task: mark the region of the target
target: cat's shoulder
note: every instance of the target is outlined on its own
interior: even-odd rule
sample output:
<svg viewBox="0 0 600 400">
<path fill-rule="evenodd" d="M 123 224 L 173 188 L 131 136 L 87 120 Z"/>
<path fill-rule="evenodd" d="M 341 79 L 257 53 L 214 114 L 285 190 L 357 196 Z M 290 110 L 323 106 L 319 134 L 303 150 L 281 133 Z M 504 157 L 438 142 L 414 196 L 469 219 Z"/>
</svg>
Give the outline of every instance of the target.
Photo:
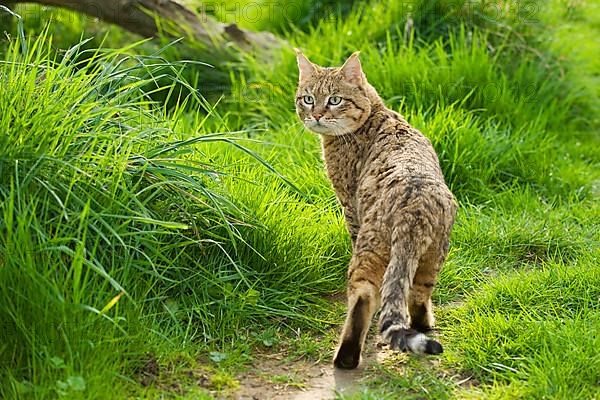
<svg viewBox="0 0 600 400">
<path fill-rule="evenodd" d="M 378 133 L 383 134 L 394 134 L 403 132 L 407 133 L 413 129 L 403 116 L 399 113 L 395 111 L 390 109 L 384 108 L 379 112 L 377 129 Z"/>
<path fill-rule="evenodd" d="M 376 142 L 383 145 L 399 144 L 400 143 L 404 146 L 410 143 L 412 147 L 416 146 L 418 148 L 431 147 L 431 142 L 424 134 L 414 127 L 398 112 L 386 108 L 380 112 L 380 116 L 376 130 Z"/>
</svg>

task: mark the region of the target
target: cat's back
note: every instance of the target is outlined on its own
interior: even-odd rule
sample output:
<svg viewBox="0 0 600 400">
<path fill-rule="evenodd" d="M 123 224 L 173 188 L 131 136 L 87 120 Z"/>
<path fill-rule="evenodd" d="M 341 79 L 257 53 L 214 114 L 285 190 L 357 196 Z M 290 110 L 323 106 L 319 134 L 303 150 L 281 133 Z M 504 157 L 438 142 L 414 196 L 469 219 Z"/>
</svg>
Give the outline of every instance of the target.
<svg viewBox="0 0 600 400">
<path fill-rule="evenodd" d="M 400 115 L 390 110 L 382 110 L 364 127 L 371 130 L 368 134 L 370 143 L 362 161 L 362 170 L 358 180 L 356 199 L 363 216 L 372 215 L 394 214 L 407 207 L 421 209 L 424 214 L 439 213 L 453 215 L 456 208 L 453 196 L 445 183 L 437 155 L 430 141 L 422 133 L 412 126 Z"/>
<path fill-rule="evenodd" d="M 399 114 L 391 110 L 384 109 L 372 116 L 372 119 L 363 127 L 368 131 L 366 136 L 370 138 L 370 144 L 364 158 L 364 164 L 367 168 L 362 171 L 364 175 L 372 174 L 377 176 L 381 179 L 391 178 L 395 180 L 415 178 L 428 179 L 438 181 L 445 186 L 444 180 L 437 155 L 429 139 L 411 125 Z"/>
</svg>

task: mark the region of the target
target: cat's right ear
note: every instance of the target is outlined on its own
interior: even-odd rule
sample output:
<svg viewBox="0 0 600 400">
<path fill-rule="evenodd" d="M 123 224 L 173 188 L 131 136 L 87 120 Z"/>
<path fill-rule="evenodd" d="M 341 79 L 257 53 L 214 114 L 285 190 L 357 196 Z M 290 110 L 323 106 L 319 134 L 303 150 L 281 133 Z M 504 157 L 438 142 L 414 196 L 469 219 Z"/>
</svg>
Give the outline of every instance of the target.
<svg viewBox="0 0 600 400">
<path fill-rule="evenodd" d="M 308 59 L 299 49 L 295 48 L 297 59 L 299 71 L 299 81 L 301 82 L 305 80 L 309 77 L 313 75 L 317 69 L 315 65 L 311 62 Z"/>
</svg>

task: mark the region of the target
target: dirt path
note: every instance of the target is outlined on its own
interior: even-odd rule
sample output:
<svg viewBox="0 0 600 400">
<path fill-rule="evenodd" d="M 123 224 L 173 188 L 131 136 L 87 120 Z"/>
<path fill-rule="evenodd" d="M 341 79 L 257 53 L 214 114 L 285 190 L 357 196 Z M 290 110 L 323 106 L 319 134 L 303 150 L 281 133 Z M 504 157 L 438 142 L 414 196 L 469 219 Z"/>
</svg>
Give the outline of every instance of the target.
<svg viewBox="0 0 600 400">
<path fill-rule="evenodd" d="M 234 394 L 233 398 L 237 400 L 326 400 L 335 399 L 337 393 L 350 394 L 361 389 L 368 374 L 369 366 L 381 362 L 392 353 L 384 347 L 371 344 L 361 363 L 357 369 L 348 371 L 335 369 L 330 362 L 311 363 L 304 361 L 297 361 L 291 362 L 282 358 L 281 355 L 265 355 L 256 359 L 251 370 L 239 377 L 240 385 L 240 390 Z"/>
</svg>

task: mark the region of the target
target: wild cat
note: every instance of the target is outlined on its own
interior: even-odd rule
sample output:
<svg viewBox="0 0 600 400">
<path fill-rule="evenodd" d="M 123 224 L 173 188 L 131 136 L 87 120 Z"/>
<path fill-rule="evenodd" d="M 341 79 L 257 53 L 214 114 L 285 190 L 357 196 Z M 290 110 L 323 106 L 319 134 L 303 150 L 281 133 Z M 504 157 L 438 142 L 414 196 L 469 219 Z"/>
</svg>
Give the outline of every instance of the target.
<svg viewBox="0 0 600 400">
<path fill-rule="evenodd" d="M 344 213 L 346 224 L 352 240 L 353 252 L 348 271 L 348 311 L 333 365 L 339 368 L 352 369 L 358 366 L 368 330 L 374 313 L 381 307 L 379 322 L 380 333 L 393 349 L 418 353 L 438 354 L 443 351 L 441 344 L 425 335 L 435 325 L 431 296 L 437 277 L 448 251 L 449 239 L 457 208 L 453 195 L 445 184 L 438 158 L 429 140 L 397 113 L 386 108 L 376 91 L 366 80 L 357 52 L 349 57 L 342 67 L 321 67 L 311 62 L 298 50 L 299 83 L 296 96 L 297 114 L 306 127 L 321 136 L 326 169 Z"/>
</svg>

